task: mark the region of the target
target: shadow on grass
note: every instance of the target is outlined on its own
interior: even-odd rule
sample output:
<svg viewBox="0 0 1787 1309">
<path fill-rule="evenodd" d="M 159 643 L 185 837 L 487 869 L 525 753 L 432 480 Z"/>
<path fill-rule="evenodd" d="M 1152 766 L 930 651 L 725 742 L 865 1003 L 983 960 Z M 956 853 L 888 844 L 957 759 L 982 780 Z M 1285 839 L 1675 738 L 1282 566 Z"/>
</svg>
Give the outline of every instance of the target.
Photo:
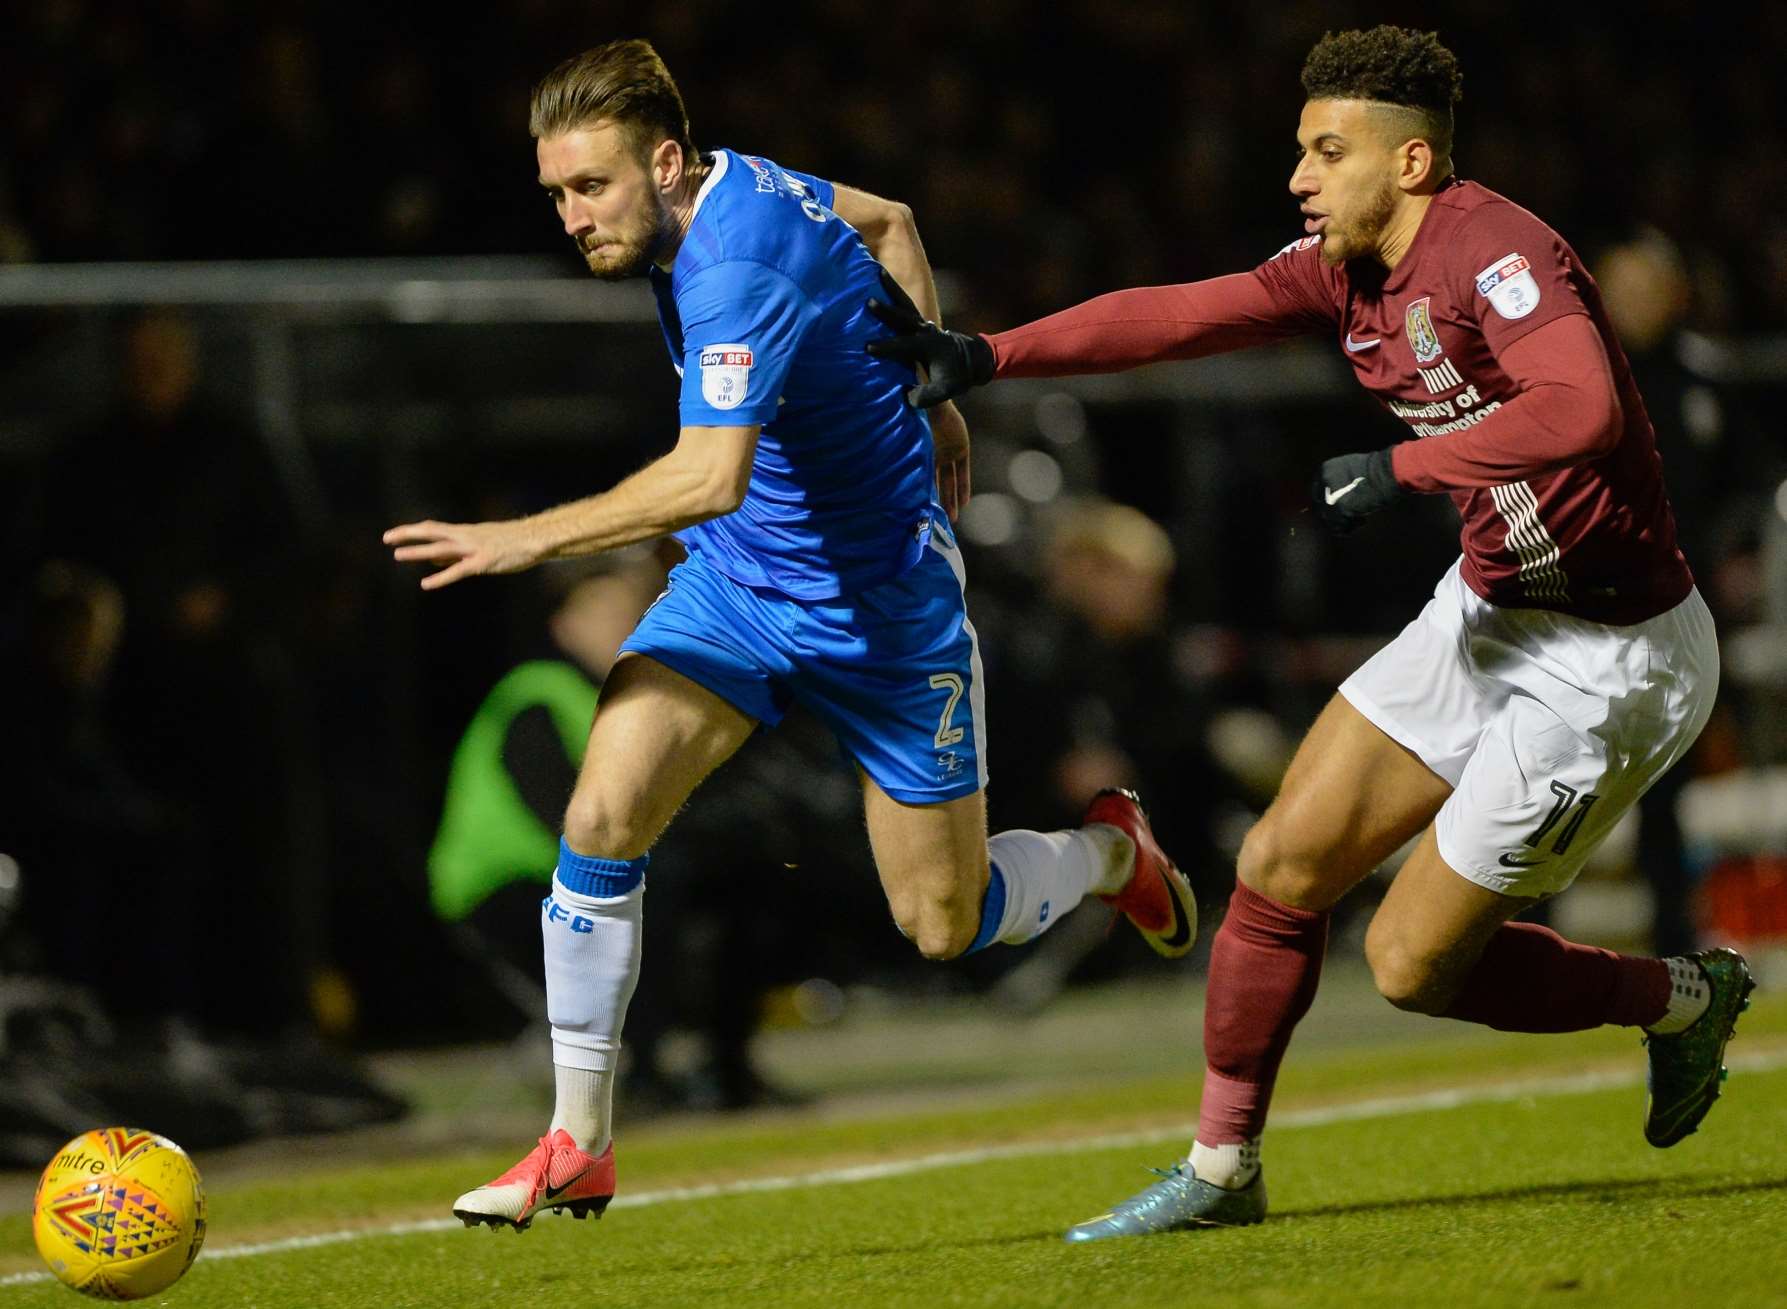
<svg viewBox="0 0 1787 1309">
<path fill-rule="evenodd" d="M 1718 1183 L 1696 1182 L 1691 1179 L 1616 1179 L 1588 1180 L 1478 1192 L 1468 1192 L 1346 1204 L 1317 1205 L 1274 1210 L 1275 1218 L 1328 1218 L 1361 1214 L 1405 1212 L 1437 1206 L 1502 1205 L 1557 1198 L 1568 1198 L 1615 1203 L 1637 1193 L 1646 1201 L 1714 1198 L 1752 1193 L 1787 1190 L 1787 1177 L 1743 1182 Z"/>
<path fill-rule="evenodd" d="M 1559 1197 L 1615 1203 L 1641 1193 L 1645 1200 L 1691 1200 L 1787 1190 L 1787 1177 L 1741 1182 L 1698 1184 L 1682 1179 L 1607 1179 L 1337 1205 L 1321 1205 L 1275 1211 L 1274 1219 L 1317 1219 L 1365 1214 L 1409 1212 L 1433 1207 L 1509 1205 Z M 1062 1230 L 1050 1230 L 958 1240 L 928 1239 L 793 1252 L 765 1251 L 761 1258 L 726 1256 L 689 1259 L 674 1263 L 657 1261 L 635 1264 L 619 1261 L 606 1265 L 612 1275 L 714 1272 L 726 1268 L 742 1268 L 766 1262 L 788 1268 L 831 1261 L 997 1248 L 1061 1242 Z"/>
<path fill-rule="evenodd" d="M 782 1267 L 841 1260 L 1013 1247 L 1044 1242 L 1061 1242 L 1061 1231 L 1051 1229 L 1045 1231 L 945 1241 L 931 1239 L 795 1252 L 767 1252 L 760 1258 L 719 1257 L 710 1259 L 691 1259 L 676 1263 L 654 1262 L 629 1266 L 620 1262 L 609 1263 L 605 1267 L 616 1276 L 629 1273 L 684 1273 L 769 1263 Z"/>
</svg>

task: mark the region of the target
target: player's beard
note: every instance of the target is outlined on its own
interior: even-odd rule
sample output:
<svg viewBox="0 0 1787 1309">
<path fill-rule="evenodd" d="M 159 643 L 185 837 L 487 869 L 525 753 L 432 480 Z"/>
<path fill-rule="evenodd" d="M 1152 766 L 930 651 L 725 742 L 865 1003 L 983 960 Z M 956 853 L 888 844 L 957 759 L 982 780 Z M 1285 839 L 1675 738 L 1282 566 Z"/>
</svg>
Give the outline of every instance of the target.
<svg viewBox="0 0 1787 1309">
<path fill-rule="evenodd" d="M 1394 212 L 1398 190 L 1394 179 L 1386 176 L 1377 192 L 1362 200 L 1358 212 L 1339 225 L 1331 220 L 1323 235 L 1321 254 L 1325 262 L 1334 267 L 1349 260 L 1369 255 L 1374 251 Z"/>
<path fill-rule="evenodd" d="M 579 237 L 578 247 L 591 273 L 601 280 L 618 281 L 643 275 L 674 239 L 674 224 L 670 214 L 654 196 L 648 196 L 644 206 L 634 222 L 628 224 L 627 229 L 606 240 L 595 242 Z"/>
</svg>

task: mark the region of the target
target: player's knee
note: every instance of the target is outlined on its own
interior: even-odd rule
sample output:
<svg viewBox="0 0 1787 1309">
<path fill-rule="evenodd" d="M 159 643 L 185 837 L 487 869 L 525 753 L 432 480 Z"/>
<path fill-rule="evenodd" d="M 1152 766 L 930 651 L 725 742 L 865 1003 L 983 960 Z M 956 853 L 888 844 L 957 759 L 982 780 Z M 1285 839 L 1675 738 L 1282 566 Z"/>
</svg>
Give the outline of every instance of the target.
<svg viewBox="0 0 1787 1309">
<path fill-rule="evenodd" d="M 1454 989 L 1450 978 L 1432 957 L 1410 949 L 1387 932 L 1370 931 L 1367 936 L 1366 954 L 1378 992 L 1396 1008 L 1406 1011 L 1434 1015 L 1442 1014 L 1448 1006 Z"/>
<path fill-rule="evenodd" d="M 952 959 L 964 953 L 977 937 L 979 926 L 978 906 L 967 902 L 967 897 L 946 894 L 912 896 L 892 906 L 897 924 L 925 958 L 940 961 Z"/>
<path fill-rule="evenodd" d="M 1257 893 L 1283 904 L 1306 908 L 1326 908 L 1334 901 L 1327 885 L 1328 877 L 1322 861 L 1283 839 L 1282 825 L 1271 811 L 1254 825 L 1245 838 L 1238 858 L 1237 875 L 1241 883 Z"/>
<path fill-rule="evenodd" d="M 611 860 L 630 860 L 638 858 L 649 850 L 654 834 L 635 809 L 610 805 L 599 795 L 579 795 L 574 797 L 565 814 L 564 831 L 566 842 L 576 851 Z"/>
</svg>

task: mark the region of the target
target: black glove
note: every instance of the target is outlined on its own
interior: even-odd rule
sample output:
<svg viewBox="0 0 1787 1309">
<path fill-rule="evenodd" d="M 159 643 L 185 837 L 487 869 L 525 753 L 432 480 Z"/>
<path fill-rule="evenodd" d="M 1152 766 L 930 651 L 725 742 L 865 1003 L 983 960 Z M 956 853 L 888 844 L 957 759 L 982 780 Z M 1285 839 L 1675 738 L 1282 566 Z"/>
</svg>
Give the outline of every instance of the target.
<svg viewBox="0 0 1787 1309">
<path fill-rule="evenodd" d="M 914 408 L 928 408 L 992 380 L 995 364 L 992 347 L 984 337 L 945 330 L 925 318 L 899 284 L 883 268 L 880 277 L 889 302 L 871 298 L 867 305 L 868 311 L 897 334 L 867 342 L 865 349 L 874 356 L 924 368 L 929 379 L 908 391 L 907 401 Z"/>
<path fill-rule="evenodd" d="M 1343 455 L 1325 460 L 1310 489 L 1315 513 L 1327 529 L 1337 535 L 1344 535 L 1356 529 L 1366 517 L 1386 507 L 1407 494 L 1393 476 L 1390 448 L 1373 452 Z"/>
</svg>

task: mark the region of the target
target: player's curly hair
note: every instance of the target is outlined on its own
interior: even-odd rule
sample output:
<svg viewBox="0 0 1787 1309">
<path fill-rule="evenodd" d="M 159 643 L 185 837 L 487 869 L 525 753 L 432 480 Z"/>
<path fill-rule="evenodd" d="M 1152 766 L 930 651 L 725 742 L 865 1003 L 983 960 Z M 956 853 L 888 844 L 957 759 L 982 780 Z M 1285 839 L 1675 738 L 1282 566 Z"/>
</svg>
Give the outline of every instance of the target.
<svg viewBox="0 0 1787 1309">
<path fill-rule="evenodd" d="M 534 87 L 530 108 L 529 131 L 537 139 L 565 134 L 607 119 L 619 124 L 635 154 L 645 158 L 665 138 L 679 143 L 686 162 L 695 158 L 687 114 L 680 92 L 663 61 L 648 41 L 634 39 L 611 42 L 582 52 L 558 65 Z"/>
<path fill-rule="evenodd" d="M 1440 42 L 1437 34 L 1381 24 L 1371 29 L 1328 33 L 1312 48 L 1301 71 L 1301 83 L 1308 99 L 1359 99 L 1406 109 L 1438 158 L 1449 161 L 1453 137 L 1453 107 L 1461 98 L 1461 76 L 1455 55 Z"/>
</svg>

